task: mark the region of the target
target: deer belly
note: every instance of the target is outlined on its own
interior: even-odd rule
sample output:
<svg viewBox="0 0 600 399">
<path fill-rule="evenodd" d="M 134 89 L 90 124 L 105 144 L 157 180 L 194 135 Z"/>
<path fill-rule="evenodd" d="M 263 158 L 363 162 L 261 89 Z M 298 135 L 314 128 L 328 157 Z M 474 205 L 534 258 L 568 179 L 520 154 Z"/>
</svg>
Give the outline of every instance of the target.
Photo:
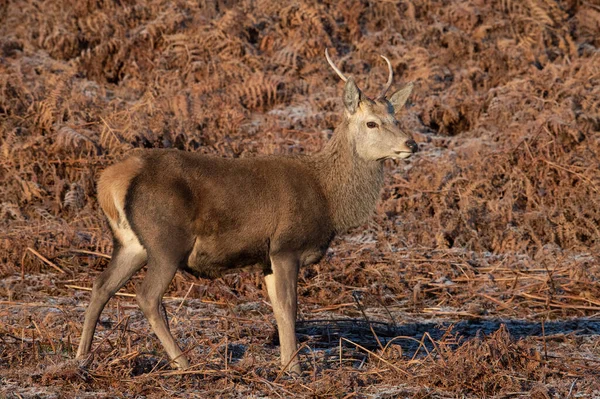
<svg viewBox="0 0 600 399">
<path fill-rule="evenodd" d="M 268 259 L 268 246 L 267 242 L 246 242 L 236 237 L 197 237 L 193 248 L 187 260 L 187 269 L 194 274 L 200 277 L 211 278 L 216 278 L 225 274 L 243 270 L 263 269 L 269 267 L 270 263 Z"/>
</svg>

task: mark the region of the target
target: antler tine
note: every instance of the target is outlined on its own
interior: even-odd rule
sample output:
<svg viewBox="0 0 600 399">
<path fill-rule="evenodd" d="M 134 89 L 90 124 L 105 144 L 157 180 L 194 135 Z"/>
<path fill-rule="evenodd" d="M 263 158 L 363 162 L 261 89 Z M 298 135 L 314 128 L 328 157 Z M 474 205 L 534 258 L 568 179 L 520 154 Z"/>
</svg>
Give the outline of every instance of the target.
<svg viewBox="0 0 600 399">
<path fill-rule="evenodd" d="M 336 66 L 333 62 L 329 56 L 327 47 L 325 50 L 325 55 L 327 60 L 329 64 L 332 68 L 343 81 L 346 82 L 348 79 Z"/>
<path fill-rule="evenodd" d="M 387 92 L 391 86 L 393 79 L 393 70 L 392 65 L 390 61 L 386 56 L 380 55 L 386 62 L 389 70 L 388 81 L 387 81 L 385 86 L 380 93 L 378 97 L 379 98 L 384 98 Z"/>
</svg>

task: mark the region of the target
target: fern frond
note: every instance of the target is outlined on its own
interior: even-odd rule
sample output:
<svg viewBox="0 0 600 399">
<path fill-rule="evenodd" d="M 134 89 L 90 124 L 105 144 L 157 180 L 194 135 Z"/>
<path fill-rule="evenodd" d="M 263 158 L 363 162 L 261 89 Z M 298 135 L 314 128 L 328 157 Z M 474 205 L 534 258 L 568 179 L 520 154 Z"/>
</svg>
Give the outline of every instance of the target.
<svg viewBox="0 0 600 399">
<path fill-rule="evenodd" d="M 85 195 L 84 191 L 82 187 L 76 183 L 71 183 L 69 188 L 65 195 L 63 202 L 63 207 L 67 209 L 77 210 L 82 208 L 85 203 Z"/>
<path fill-rule="evenodd" d="M 86 130 L 80 130 L 78 131 L 68 126 L 61 126 L 56 133 L 55 145 L 56 149 L 64 148 L 81 149 L 82 145 L 86 149 L 99 149 L 98 144 L 93 139 L 89 137 L 93 132 Z"/>
</svg>

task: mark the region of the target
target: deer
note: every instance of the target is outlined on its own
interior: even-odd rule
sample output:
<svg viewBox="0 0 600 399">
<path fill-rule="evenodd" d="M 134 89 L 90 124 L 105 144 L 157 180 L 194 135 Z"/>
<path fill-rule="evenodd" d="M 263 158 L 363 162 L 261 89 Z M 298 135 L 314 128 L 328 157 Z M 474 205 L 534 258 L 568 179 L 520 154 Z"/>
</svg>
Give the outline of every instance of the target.
<svg viewBox="0 0 600 399">
<path fill-rule="evenodd" d="M 320 152 L 308 155 L 269 155 L 249 157 L 227 158 L 171 149 L 137 149 L 120 162 L 108 167 L 100 174 L 97 185 L 98 201 L 112 231 L 114 246 L 111 259 L 105 270 L 95 279 L 85 317 L 76 359 L 88 359 L 97 322 L 107 302 L 138 271 L 147 263 L 146 275 L 136 289 L 136 301 L 174 366 L 184 370 L 191 365 L 171 333 L 162 298 L 178 270 L 182 269 L 198 277 L 213 278 L 243 270 L 263 271 L 267 293 L 272 306 L 280 342 L 280 360 L 283 371 L 301 374 L 296 333 L 298 269 L 316 263 L 323 258 L 334 237 L 366 222 L 374 211 L 384 183 L 384 161 L 388 159 L 406 159 L 418 150 L 417 143 L 400 126 L 395 116 L 404 106 L 413 88 L 411 82 L 387 98 L 386 94 L 392 85 L 393 69 L 390 60 L 382 54 L 389 71 L 387 82 L 377 97 L 371 99 L 360 90 L 352 76 L 347 78 L 331 59 L 326 48 L 325 56 L 329 65 L 345 84 L 342 97 L 344 109 L 342 120 Z"/>
</svg>

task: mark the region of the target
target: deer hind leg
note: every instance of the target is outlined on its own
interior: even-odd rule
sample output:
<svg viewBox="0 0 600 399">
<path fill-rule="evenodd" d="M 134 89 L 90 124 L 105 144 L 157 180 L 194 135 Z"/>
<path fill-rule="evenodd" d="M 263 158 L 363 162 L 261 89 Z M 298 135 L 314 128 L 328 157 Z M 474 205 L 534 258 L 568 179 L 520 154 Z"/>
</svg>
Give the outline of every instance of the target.
<svg viewBox="0 0 600 399">
<path fill-rule="evenodd" d="M 137 297 L 138 303 L 142 311 L 148 320 L 152 329 L 162 344 L 171 360 L 181 369 L 189 368 L 189 362 L 179 347 L 172 335 L 169 328 L 166 312 L 162 304 L 162 298 L 174 276 L 179 266 L 179 262 L 168 257 L 158 257 L 151 254 L 149 258 L 147 274 L 137 291 Z"/>
<path fill-rule="evenodd" d="M 273 309 L 278 329 L 280 345 L 282 367 L 287 367 L 288 370 L 298 374 L 302 371 L 297 357 L 292 359 L 297 349 L 297 342 L 295 332 L 295 328 L 297 308 L 297 293 L 298 259 L 292 255 L 275 255 L 271 257 L 271 263 L 272 273 L 265 276 L 265 280 L 268 293 Z"/>
<path fill-rule="evenodd" d="M 116 239 L 111 261 L 105 270 L 98 276 L 93 285 L 90 303 L 86 311 L 82 334 L 76 357 L 80 358 L 87 354 L 90 350 L 97 322 L 102 311 L 109 300 L 131 277 L 135 273 L 143 266 L 147 258 L 146 251 L 141 245 L 130 229 L 126 231 L 117 231 L 123 243 L 119 243 Z"/>
</svg>

